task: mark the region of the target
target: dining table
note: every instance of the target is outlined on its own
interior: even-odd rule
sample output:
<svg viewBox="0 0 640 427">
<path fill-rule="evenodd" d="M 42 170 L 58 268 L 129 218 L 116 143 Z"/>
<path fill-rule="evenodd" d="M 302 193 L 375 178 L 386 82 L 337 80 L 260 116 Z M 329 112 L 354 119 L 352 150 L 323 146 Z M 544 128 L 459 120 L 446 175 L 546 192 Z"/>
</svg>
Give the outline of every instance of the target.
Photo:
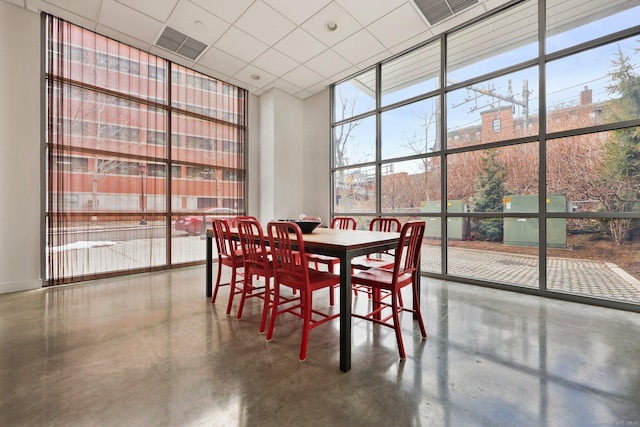
<svg viewBox="0 0 640 427">
<path fill-rule="evenodd" d="M 339 291 L 340 301 L 339 305 L 340 313 L 340 369 L 344 372 L 348 372 L 351 368 L 351 319 L 352 297 L 351 274 L 351 262 L 354 257 L 387 251 L 397 247 L 400 239 L 400 233 L 363 230 L 343 230 L 319 227 L 312 232 L 303 235 L 304 250 L 308 253 L 337 257 L 340 261 L 340 284 Z M 206 295 L 209 299 L 212 295 L 213 275 L 213 232 L 209 229 L 206 234 Z"/>
</svg>

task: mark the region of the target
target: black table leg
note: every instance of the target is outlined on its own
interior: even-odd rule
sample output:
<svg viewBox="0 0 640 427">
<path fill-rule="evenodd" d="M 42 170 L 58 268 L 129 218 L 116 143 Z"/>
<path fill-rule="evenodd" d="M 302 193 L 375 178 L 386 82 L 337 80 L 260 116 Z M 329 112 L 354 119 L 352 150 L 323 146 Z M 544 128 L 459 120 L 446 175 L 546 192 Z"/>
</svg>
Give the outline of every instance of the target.
<svg viewBox="0 0 640 427">
<path fill-rule="evenodd" d="M 351 258 L 345 255 L 340 257 L 340 347 L 340 369 L 344 372 L 348 372 L 351 368 L 351 313 L 352 297 L 351 274 Z"/>
</svg>

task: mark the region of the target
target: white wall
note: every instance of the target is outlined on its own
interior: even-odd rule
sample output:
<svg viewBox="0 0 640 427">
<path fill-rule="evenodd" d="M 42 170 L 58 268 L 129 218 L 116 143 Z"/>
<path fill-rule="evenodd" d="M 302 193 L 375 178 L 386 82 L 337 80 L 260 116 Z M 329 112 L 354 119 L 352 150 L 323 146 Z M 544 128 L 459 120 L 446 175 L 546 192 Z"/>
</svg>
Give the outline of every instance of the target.
<svg viewBox="0 0 640 427">
<path fill-rule="evenodd" d="M 330 125 L 330 116 L 329 88 L 304 100 L 303 121 L 303 162 L 304 166 L 303 179 L 303 212 L 311 216 L 320 216 L 323 220 L 323 225 L 329 226 L 330 222 L 329 214 L 330 210 Z"/>
<path fill-rule="evenodd" d="M 41 243 L 40 216 L 41 211 L 40 200 L 40 88 L 40 20 L 39 15 L 0 1 L 0 205 L 0 293 L 38 288 L 42 286 L 40 266 Z"/>
<path fill-rule="evenodd" d="M 277 90 L 273 89 L 260 97 L 260 181 L 259 185 L 260 197 L 260 207 L 259 218 L 263 223 L 273 219 L 280 219 L 297 218 L 303 211 L 303 179 L 305 172 L 303 158 L 303 132 L 302 128 L 303 104 L 301 100 Z"/>
<path fill-rule="evenodd" d="M 248 142 L 247 151 L 247 186 L 246 205 L 248 214 L 260 218 L 260 175 L 261 171 L 260 158 L 260 124 L 259 120 L 260 116 L 259 98 L 249 94 L 248 101 L 248 115 L 249 115 L 247 136 Z"/>
</svg>

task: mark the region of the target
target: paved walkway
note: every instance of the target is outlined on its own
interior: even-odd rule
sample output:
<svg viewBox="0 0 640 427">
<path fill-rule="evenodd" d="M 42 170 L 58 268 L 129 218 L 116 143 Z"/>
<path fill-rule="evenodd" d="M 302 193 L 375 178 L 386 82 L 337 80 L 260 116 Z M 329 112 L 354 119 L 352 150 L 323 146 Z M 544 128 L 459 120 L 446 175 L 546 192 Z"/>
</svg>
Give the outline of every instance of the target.
<svg viewBox="0 0 640 427">
<path fill-rule="evenodd" d="M 640 303 L 640 282 L 615 264 L 602 261 L 549 257 L 547 261 L 547 289 L 557 291 L 594 297 Z M 449 258 L 448 273 L 452 275 L 535 288 L 539 287 L 539 268 L 538 257 L 534 256 L 456 248 L 449 248 L 448 253 Z M 421 269 L 425 272 L 441 272 L 440 247 L 423 246 Z"/>
</svg>

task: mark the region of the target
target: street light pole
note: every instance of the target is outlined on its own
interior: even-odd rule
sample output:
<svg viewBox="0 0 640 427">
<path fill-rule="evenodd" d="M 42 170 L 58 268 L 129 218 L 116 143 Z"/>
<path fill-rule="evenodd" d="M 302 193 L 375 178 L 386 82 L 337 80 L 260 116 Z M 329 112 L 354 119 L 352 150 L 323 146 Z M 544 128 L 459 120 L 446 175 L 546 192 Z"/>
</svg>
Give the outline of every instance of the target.
<svg viewBox="0 0 640 427">
<path fill-rule="evenodd" d="M 146 166 L 142 164 L 139 164 L 139 169 L 141 180 L 141 219 L 139 224 L 142 225 L 146 225 L 147 223 L 145 216 L 145 205 L 144 182 L 144 177 L 146 170 Z"/>
</svg>

